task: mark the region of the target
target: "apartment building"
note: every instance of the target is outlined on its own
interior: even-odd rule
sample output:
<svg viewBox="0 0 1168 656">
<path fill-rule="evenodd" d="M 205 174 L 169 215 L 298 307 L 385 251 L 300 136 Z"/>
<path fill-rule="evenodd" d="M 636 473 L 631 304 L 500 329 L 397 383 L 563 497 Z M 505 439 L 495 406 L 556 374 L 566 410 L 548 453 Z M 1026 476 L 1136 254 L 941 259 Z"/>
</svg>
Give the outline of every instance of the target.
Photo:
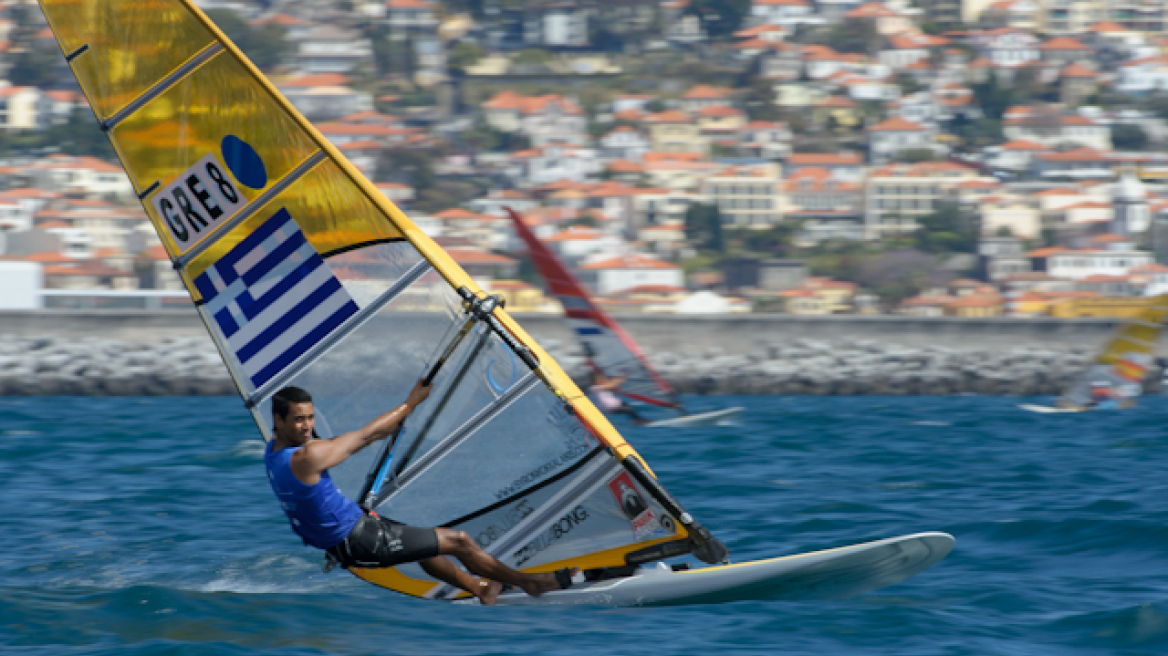
<svg viewBox="0 0 1168 656">
<path fill-rule="evenodd" d="M 754 165 L 729 167 L 705 179 L 699 187 L 699 193 L 705 196 L 719 208 L 724 225 L 765 229 L 781 221 L 779 209 L 779 193 L 781 182 L 780 166 L 773 164 Z"/>
<path fill-rule="evenodd" d="M 957 189 L 961 183 L 976 180 L 994 182 L 993 178 L 982 175 L 975 169 L 948 162 L 928 162 L 916 164 L 893 164 L 873 169 L 865 184 L 865 216 L 866 238 L 871 239 L 880 239 L 888 236 L 911 233 L 918 228 L 917 219 L 935 211 L 941 201 L 956 197 Z"/>
</svg>

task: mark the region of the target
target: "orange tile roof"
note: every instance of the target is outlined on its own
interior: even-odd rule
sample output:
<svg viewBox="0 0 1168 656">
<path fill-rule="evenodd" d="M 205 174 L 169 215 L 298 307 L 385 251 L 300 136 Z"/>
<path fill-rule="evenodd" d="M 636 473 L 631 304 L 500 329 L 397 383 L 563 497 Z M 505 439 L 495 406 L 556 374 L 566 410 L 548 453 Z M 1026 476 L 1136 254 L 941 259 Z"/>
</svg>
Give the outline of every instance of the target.
<svg viewBox="0 0 1168 656">
<path fill-rule="evenodd" d="M 611 162 L 607 166 L 608 170 L 618 173 L 639 173 L 643 171 L 643 167 L 640 165 L 628 160 L 616 160 Z"/>
<path fill-rule="evenodd" d="M 1032 258 L 1045 258 L 1054 255 L 1066 252 L 1069 250 L 1062 247 L 1045 247 L 1028 252 L 1025 256 Z"/>
<path fill-rule="evenodd" d="M 445 250 L 456 263 L 477 264 L 506 264 L 518 262 L 513 258 L 477 249 L 469 248 L 449 248 Z"/>
<path fill-rule="evenodd" d="M 900 16 L 900 14 L 893 11 L 884 5 L 876 2 L 870 2 L 848 12 L 844 14 L 844 18 L 887 18 Z"/>
<path fill-rule="evenodd" d="M 631 269 L 635 270 L 646 269 L 678 269 L 677 266 L 647 255 L 631 253 L 581 266 L 582 270 L 610 270 L 615 269 L 620 270 Z"/>
<path fill-rule="evenodd" d="M 1088 27 L 1088 32 L 1102 33 L 1111 32 L 1126 32 L 1131 31 L 1111 21 L 1103 21 L 1096 24 L 1089 28 Z"/>
<path fill-rule="evenodd" d="M 857 103 L 848 98 L 840 96 L 830 96 L 815 104 L 816 107 L 831 108 L 852 108 L 859 107 Z"/>
<path fill-rule="evenodd" d="M 553 242 L 576 241 L 593 241 L 601 239 L 607 236 L 603 232 L 587 226 L 568 226 L 568 227 L 549 238 L 543 241 Z"/>
<path fill-rule="evenodd" d="M 1003 299 L 1000 295 L 994 294 L 972 294 L 967 296 L 960 297 L 947 305 L 947 307 L 956 308 L 995 307 L 1003 304 Z"/>
<path fill-rule="evenodd" d="M 786 33 L 788 30 L 780 25 L 770 24 L 763 24 L 753 27 L 737 31 L 733 34 L 737 38 L 741 38 L 745 39 L 757 36 L 771 32 L 775 32 Z"/>
<path fill-rule="evenodd" d="M 352 80 L 347 76 L 337 73 L 324 73 L 320 74 L 308 75 L 293 78 L 285 81 L 277 86 L 283 88 L 305 88 L 323 86 L 348 86 Z"/>
<path fill-rule="evenodd" d="M 500 217 L 477 213 L 461 208 L 452 208 L 432 215 L 435 218 L 446 220 L 469 220 L 492 221 L 500 220 Z"/>
<path fill-rule="evenodd" d="M 1017 139 L 1019 140 L 1012 140 L 999 146 L 1004 150 L 1039 151 L 1047 151 L 1052 149 L 1047 146 L 1032 141 Z"/>
<path fill-rule="evenodd" d="M 893 117 L 867 129 L 872 132 L 885 131 L 925 131 L 928 129 L 923 126 L 899 117 Z"/>
<path fill-rule="evenodd" d="M 787 160 L 788 165 L 795 166 L 856 166 L 863 165 L 859 153 L 849 152 L 840 153 L 792 153 Z"/>
<path fill-rule="evenodd" d="M 710 106 L 697 110 L 696 114 L 700 116 L 719 117 L 744 116 L 744 112 L 736 108 L 722 105 Z"/>
<path fill-rule="evenodd" d="M 1078 64 L 1072 63 L 1063 69 L 1060 75 L 1066 78 L 1092 78 L 1097 77 L 1097 73 L 1092 70 Z"/>
<path fill-rule="evenodd" d="M 708 85 L 696 85 L 683 95 L 682 99 L 696 100 L 699 99 L 721 99 L 732 96 L 734 91 L 731 89 L 715 87 Z"/>
<path fill-rule="evenodd" d="M 693 119 L 687 114 L 679 110 L 673 109 L 646 116 L 644 120 L 654 123 L 692 123 Z"/>
<path fill-rule="evenodd" d="M 1036 157 L 1048 161 L 1084 161 L 1107 162 L 1113 161 L 1109 155 L 1093 148 L 1084 147 L 1069 151 L 1048 153 L 1040 153 Z"/>
<path fill-rule="evenodd" d="M 1086 45 L 1071 37 L 1060 36 L 1051 39 L 1041 45 L 1039 49 L 1048 51 L 1053 50 L 1094 50 Z"/>
</svg>

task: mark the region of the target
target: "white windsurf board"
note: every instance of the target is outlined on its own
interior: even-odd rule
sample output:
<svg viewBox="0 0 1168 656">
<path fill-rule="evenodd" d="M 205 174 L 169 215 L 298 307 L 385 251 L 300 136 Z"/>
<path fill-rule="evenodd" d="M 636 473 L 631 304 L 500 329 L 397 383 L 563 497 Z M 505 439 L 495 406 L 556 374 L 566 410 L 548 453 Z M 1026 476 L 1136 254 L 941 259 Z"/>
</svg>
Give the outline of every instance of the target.
<svg viewBox="0 0 1168 656">
<path fill-rule="evenodd" d="M 1018 404 L 1018 408 L 1032 412 L 1044 414 L 1057 413 L 1068 413 L 1083 412 L 1085 409 L 1075 408 L 1061 408 L 1050 406 L 1045 406 L 1033 404 Z"/>
<path fill-rule="evenodd" d="M 758 599 L 791 600 L 826 600 L 847 598 L 898 583 L 936 564 L 950 552 L 956 542 L 952 536 L 939 532 L 926 532 L 822 551 L 737 564 L 712 566 L 676 571 L 661 562 L 655 567 L 641 567 L 631 576 L 591 582 L 581 580 L 565 590 L 557 590 L 532 598 L 516 588 L 499 595 L 498 603 L 506 605 L 562 604 L 567 605 L 638 606 L 705 604 Z M 475 599 L 460 603 L 479 603 Z"/>
<path fill-rule="evenodd" d="M 743 407 L 734 407 L 703 413 L 678 417 L 650 422 L 644 425 L 648 427 L 694 427 L 718 425 L 732 420 L 738 417 L 743 411 Z"/>
</svg>

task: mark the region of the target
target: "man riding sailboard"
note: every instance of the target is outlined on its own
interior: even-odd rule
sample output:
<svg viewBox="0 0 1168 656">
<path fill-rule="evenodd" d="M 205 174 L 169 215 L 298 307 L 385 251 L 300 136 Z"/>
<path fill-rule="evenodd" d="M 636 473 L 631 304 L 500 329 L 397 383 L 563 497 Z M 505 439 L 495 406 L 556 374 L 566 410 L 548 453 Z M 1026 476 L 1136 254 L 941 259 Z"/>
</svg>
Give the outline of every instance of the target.
<svg viewBox="0 0 1168 656">
<path fill-rule="evenodd" d="M 315 413 L 311 395 L 298 387 L 286 387 L 275 394 L 271 408 L 275 432 L 265 451 L 265 464 L 271 485 L 293 528 L 306 544 L 323 550 L 343 567 L 392 567 L 408 562 L 416 562 L 431 576 L 469 592 L 485 605 L 493 604 L 506 583 L 519 587 L 532 596 L 571 586 L 574 569 L 534 574 L 515 571 L 484 551 L 464 531 L 409 526 L 363 509 L 342 494 L 334 485 L 328 471 L 362 449 L 393 434 L 411 412 L 430 395 L 431 388 L 419 380 L 404 403 L 360 429 L 324 441 L 315 436 Z M 455 556 L 471 573 L 459 569 L 447 556 Z"/>
</svg>

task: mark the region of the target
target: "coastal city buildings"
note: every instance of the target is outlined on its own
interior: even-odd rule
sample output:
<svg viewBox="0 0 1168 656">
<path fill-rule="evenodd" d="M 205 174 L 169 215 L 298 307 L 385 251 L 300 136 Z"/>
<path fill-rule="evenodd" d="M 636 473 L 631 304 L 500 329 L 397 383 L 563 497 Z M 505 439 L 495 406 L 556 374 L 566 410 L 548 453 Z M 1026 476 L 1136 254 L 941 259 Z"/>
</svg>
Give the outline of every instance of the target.
<svg viewBox="0 0 1168 656">
<path fill-rule="evenodd" d="M 687 2 L 585 0 L 475 3 L 409 0 L 352 2 L 200 2 L 297 108 L 382 192 L 483 284 L 527 311 L 560 311 L 546 295 L 506 217 L 516 210 L 612 311 L 691 312 L 697 307 L 805 314 L 890 312 L 957 317 L 1108 314 L 1168 288 L 1168 6 L 1161 2 L 1052 0 L 752 0 L 742 15 L 714 16 Z M 0 271 L 5 283 L 34 289 L 4 294 L 0 305 L 167 303 L 184 293 L 150 224 L 34 5 L 0 0 Z"/>
</svg>

